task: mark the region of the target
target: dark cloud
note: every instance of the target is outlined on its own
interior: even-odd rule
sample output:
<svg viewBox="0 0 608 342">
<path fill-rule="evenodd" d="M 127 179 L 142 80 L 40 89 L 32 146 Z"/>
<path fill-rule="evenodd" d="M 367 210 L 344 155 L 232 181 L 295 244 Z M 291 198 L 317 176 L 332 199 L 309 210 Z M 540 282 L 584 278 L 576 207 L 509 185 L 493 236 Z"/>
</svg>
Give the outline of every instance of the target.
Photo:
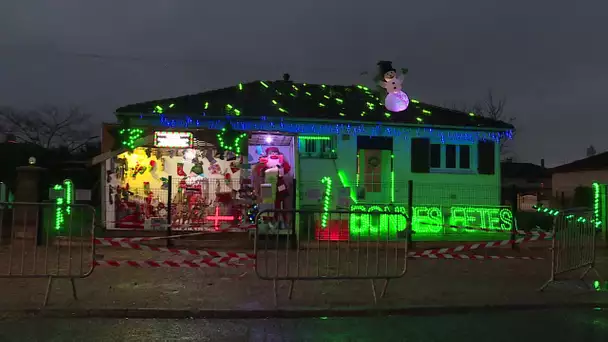
<svg viewBox="0 0 608 342">
<path fill-rule="evenodd" d="M 488 88 L 506 97 L 508 114 L 516 116 L 519 133 L 514 145 L 518 158 L 537 162 L 542 156 L 553 164 L 583 157 L 587 145 L 594 144 L 599 151 L 607 149 L 604 133 L 608 120 L 603 109 L 608 80 L 607 12 L 608 3 L 599 1 L 553 1 L 443 0 L 414 3 L 387 0 L 382 2 L 312 0 L 297 2 L 272 0 L 212 2 L 193 0 L 66 1 L 23 0 L 0 3 L 0 104 L 29 107 L 41 104 L 83 105 L 104 120 L 112 120 L 112 110 L 121 105 L 146 100 L 197 92 L 251 80 L 279 78 L 288 71 L 296 81 L 332 83 L 369 83 L 369 76 L 361 76 L 362 71 L 373 71 L 377 59 L 391 59 L 397 67 L 406 66 L 411 70 L 405 82 L 407 91 L 416 98 L 437 104 L 472 103 L 483 97 Z"/>
</svg>

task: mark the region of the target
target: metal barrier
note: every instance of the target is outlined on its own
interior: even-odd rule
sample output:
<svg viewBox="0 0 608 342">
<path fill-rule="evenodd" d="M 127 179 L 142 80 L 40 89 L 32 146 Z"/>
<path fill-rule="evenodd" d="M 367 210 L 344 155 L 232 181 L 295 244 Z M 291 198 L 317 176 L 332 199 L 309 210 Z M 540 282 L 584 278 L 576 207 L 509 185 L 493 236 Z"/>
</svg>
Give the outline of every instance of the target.
<svg viewBox="0 0 608 342">
<path fill-rule="evenodd" d="M 376 288 L 374 280 L 381 279 L 385 280 L 381 295 L 384 297 L 390 279 L 402 277 L 407 272 L 407 233 L 410 229 L 406 214 L 397 212 L 359 211 L 262 210 L 256 217 L 257 227 L 255 235 L 256 272 L 259 278 L 273 281 L 275 302 L 277 304 L 277 281 L 290 281 L 288 298 L 292 297 L 295 280 L 345 280 L 366 279 L 370 280 L 374 302 L 377 302 Z"/>
<path fill-rule="evenodd" d="M 538 290 L 542 291 L 550 284 L 557 280 L 557 276 L 566 273 L 581 269 L 585 269 L 579 279 L 583 279 L 592 269 L 600 279 L 601 277 L 599 273 L 595 268 L 596 254 L 596 242 L 597 228 L 590 214 L 586 214 L 582 216 L 578 216 L 571 214 L 560 214 L 554 218 L 553 233 L 551 272 L 550 279 Z"/>
<path fill-rule="evenodd" d="M 48 278 L 43 306 L 47 306 L 54 279 L 59 278 L 69 279 L 71 284 L 73 297 L 77 299 L 74 278 L 85 278 L 93 272 L 94 246 L 93 242 L 94 234 L 95 209 L 88 205 L 44 203 L 14 202 L 10 203 L 0 202 L 0 278 Z"/>
</svg>

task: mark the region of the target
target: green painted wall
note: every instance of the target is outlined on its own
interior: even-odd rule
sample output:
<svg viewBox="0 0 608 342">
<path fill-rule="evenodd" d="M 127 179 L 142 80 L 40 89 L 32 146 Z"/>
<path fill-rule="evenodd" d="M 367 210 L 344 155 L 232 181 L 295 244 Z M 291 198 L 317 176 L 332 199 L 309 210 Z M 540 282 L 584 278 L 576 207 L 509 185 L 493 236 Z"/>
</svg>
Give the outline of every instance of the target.
<svg viewBox="0 0 608 342">
<path fill-rule="evenodd" d="M 477 142 L 470 142 L 472 167 L 470 173 L 412 173 L 410 153 L 411 147 L 411 139 L 395 138 L 393 142 L 395 188 L 394 203 L 406 205 L 408 192 L 407 184 L 410 179 L 414 182 L 414 205 L 431 205 L 445 207 L 460 205 L 491 206 L 497 206 L 501 204 L 499 147 L 496 143 L 495 174 L 491 175 L 483 175 L 477 174 Z M 300 168 L 298 177 L 300 204 L 306 206 L 318 203 L 314 198 L 308 198 L 307 191 L 311 189 L 317 189 L 322 192 L 321 178 L 325 176 L 332 177 L 335 193 L 342 182 L 337 171 L 341 171 L 347 186 L 355 184 L 357 172 L 357 137 L 351 136 L 347 141 L 338 136 L 336 149 L 337 159 L 300 158 L 299 162 Z M 391 202 L 391 180 L 383 171 L 391 167 L 387 162 L 382 167 L 382 195 L 374 194 L 366 194 L 366 199 L 359 203 L 387 204 Z M 462 142 L 444 140 L 444 144 L 462 144 Z M 333 202 L 334 206 L 338 205 L 338 199 L 336 194 Z"/>
</svg>

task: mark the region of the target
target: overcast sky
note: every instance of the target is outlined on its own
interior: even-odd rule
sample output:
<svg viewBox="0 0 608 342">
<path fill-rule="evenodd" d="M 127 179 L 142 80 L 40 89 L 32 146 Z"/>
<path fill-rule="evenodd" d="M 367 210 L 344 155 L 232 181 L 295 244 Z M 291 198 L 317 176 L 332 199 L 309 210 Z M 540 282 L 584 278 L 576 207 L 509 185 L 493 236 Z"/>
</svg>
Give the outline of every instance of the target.
<svg viewBox="0 0 608 342">
<path fill-rule="evenodd" d="M 537 162 L 544 157 L 551 166 L 584 157 L 587 145 L 593 144 L 599 153 L 608 149 L 608 112 L 604 107 L 608 92 L 608 0 L 510 0 L 438 0 L 416 1 L 308 0 L 304 1 L 262 0 L 203 1 L 199 0 L 7 0 L 0 2 L 0 104 L 28 108 L 46 104 L 83 106 L 101 121 L 113 121 L 113 109 L 126 104 L 199 92 L 259 79 L 278 79 L 288 71 L 297 82 L 337 84 L 369 83 L 370 76 L 360 75 L 364 71 L 374 72 L 377 60 L 392 60 L 395 67 L 408 67 L 410 71 L 403 86 L 410 96 L 434 104 L 473 104 L 483 98 L 488 88 L 507 99 L 506 114 L 515 117 L 518 131 L 513 147 L 518 160 Z"/>
</svg>

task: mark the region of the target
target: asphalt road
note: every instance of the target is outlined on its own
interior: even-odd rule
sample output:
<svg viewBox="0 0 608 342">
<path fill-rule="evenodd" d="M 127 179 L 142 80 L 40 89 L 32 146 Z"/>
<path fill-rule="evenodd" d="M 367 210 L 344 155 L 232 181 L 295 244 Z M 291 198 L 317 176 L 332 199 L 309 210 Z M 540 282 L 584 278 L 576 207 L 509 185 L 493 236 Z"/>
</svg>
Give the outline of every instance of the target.
<svg viewBox="0 0 608 342">
<path fill-rule="evenodd" d="M 441 341 L 509 341 L 552 341 L 586 341 L 608 341 L 608 311 L 598 309 L 590 310 L 513 311 L 431 316 L 399 316 L 377 317 L 286 319 L 217 320 L 122 319 L 62 319 L 34 318 L 0 321 L 0 341 L 17 341 L 21 342 L 38 341 L 244 341 L 392 341 L 422 341 L 426 342 Z"/>
</svg>

